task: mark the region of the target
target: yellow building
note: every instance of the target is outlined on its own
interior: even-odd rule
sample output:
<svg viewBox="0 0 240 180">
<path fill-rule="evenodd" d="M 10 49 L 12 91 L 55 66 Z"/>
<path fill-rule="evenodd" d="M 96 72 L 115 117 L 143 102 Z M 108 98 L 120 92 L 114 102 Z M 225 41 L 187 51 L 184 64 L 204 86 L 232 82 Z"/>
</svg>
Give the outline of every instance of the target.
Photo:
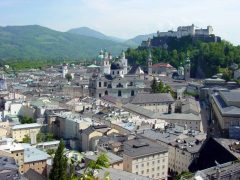
<svg viewBox="0 0 240 180">
<path fill-rule="evenodd" d="M 33 123 L 31 124 L 24 124 L 16 125 L 12 127 L 11 132 L 12 138 L 16 140 L 18 142 L 22 142 L 24 137 L 27 136 L 29 136 L 31 140 L 31 144 L 36 144 L 37 141 L 36 140 L 37 135 L 40 131 L 41 125 L 37 123 Z"/>
</svg>

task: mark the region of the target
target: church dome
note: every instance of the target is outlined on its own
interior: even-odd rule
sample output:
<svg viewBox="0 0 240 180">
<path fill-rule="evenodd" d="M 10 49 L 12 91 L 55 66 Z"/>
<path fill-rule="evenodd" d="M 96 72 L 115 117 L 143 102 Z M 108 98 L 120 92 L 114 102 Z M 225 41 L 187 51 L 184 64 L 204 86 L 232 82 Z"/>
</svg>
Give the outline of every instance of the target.
<svg viewBox="0 0 240 180">
<path fill-rule="evenodd" d="M 120 69 L 118 70 L 123 69 L 123 66 L 121 62 L 115 62 L 111 64 L 111 70 L 117 70 Z"/>
</svg>

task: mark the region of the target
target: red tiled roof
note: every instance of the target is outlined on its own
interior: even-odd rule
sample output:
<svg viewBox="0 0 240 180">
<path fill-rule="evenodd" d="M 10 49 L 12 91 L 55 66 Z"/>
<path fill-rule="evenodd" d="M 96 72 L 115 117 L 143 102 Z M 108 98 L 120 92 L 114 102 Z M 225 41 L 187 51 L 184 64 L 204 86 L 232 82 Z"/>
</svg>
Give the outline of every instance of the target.
<svg viewBox="0 0 240 180">
<path fill-rule="evenodd" d="M 153 67 L 158 68 L 159 67 L 172 68 L 172 66 L 170 64 L 166 63 L 159 63 L 157 64 L 153 64 Z"/>
</svg>

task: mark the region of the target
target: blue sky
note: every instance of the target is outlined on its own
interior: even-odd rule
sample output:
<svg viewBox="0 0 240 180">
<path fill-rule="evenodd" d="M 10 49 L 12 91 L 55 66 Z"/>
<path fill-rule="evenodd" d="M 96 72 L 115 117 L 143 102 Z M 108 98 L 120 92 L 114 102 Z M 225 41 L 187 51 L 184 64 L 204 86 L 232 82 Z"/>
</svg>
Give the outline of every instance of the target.
<svg viewBox="0 0 240 180">
<path fill-rule="evenodd" d="M 199 27 L 205 28 L 208 25 L 212 25 L 216 34 L 221 36 L 225 39 L 230 41 L 235 44 L 240 44 L 240 0 L 153 0 L 0 0 L 0 26 L 13 25 L 22 25 L 37 24 L 51 28 L 56 30 L 65 31 L 71 28 L 86 26 L 97 30 L 109 35 L 116 36 L 122 38 L 130 38 L 136 35 L 156 32 L 157 30 L 164 31 L 171 29 L 175 30 L 177 26 L 184 25 L 189 25 L 193 23 Z"/>
</svg>

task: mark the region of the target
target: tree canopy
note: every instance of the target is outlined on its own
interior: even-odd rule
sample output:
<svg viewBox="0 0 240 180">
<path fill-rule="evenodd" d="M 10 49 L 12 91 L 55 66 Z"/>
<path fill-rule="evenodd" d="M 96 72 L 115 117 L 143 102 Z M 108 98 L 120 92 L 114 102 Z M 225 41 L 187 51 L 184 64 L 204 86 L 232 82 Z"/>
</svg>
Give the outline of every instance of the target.
<svg viewBox="0 0 240 180">
<path fill-rule="evenodd" d="M 64 154 L 65 145 L 64 144 L 63 140 L 61 140 L 59 144 L 58 149 L 56 151 L 53 161 L 53 165 L 51 171 L 49 175 L 50 180 L 67 180 L 67 159 Z"/>
<path fill-rule="evenodd" d="M 184 37 L 177 39 L 172 39 L 169 43 L 167 48 L 161 47 L 152 47 L 151 50 L 152 55 L 153 63 L 164 62 L 169 63 L 173 66 L 177 68 L 182 64 L 184 64 L 185 59 L 188 57 L 191 59 L 191 77 L 204 78 L 209 77 L 219 72 L 219 68 L 227 68 L 233 63 L 240 64 L 240 46 L 235 46 L 230 43 L 226 41 L 218 42 L 212 42 L 192 41 L 190 37 L 186 36 L 188 37 Z M 136 49 L 131 49 L 129 48 L 126 52 L 126 56 L 129 61 L 129 64 L 132 65 L 136 64 L 146 66 L 147 59 L 148 55 L 148 49 L 146 48 L 140 47 Z"/>
</svg>

